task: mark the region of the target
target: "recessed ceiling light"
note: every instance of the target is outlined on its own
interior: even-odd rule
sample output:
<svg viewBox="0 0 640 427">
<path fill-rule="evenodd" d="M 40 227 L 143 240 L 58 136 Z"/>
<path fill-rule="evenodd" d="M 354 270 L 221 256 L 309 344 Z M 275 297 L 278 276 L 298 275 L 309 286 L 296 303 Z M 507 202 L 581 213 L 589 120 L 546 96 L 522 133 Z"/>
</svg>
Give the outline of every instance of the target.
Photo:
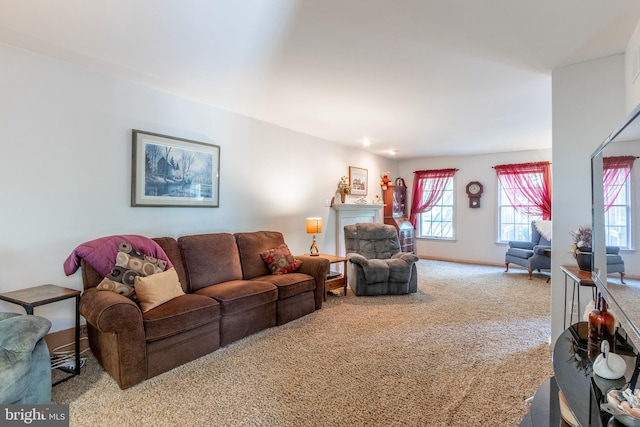
<svg viewBox="0 0 640 427">
<path fill-rule="evenodd" d="M 371 144 L 371 142 L 369 138 L 363 138 L 362 142 L 364 146 L 370 146 Z"/>
</svg>

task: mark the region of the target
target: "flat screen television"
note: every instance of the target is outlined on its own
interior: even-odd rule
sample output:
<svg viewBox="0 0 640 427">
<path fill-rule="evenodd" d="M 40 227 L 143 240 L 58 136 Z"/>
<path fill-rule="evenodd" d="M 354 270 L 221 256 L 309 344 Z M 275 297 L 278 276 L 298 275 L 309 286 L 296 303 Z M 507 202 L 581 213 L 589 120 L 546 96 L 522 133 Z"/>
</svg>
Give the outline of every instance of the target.
<svg viewBox="0 0 640 427">
<path fill-rule="evenodd" d="M 606 236 L 605 219 L 610 213 L 605 212 L 603 168 L 603 158 L 611 156 L 623 156 L 632 155 L 637 157 L 640 153 L 640 104 L 631 113 L 619 127 L 615 129 L 592 155 L 591 160 L 592 192 L 592 215 L 593 249 L 592 269 L 593 279 L 598 289 L 603 295 L 636 349 L 640 351 L 640 281 L 634 280 L 626 280 L 626 285 L 619 280 L 612 280 L 613 275 L 608 275 L 606 257 Z M 640 225 L 640 216 L 638 212 L 640 205 L 637 200 L 634 206 L 633 212 L 627 220 L 627 226 L 632 230 Z M 640 187 L 640 181 L 638 171 L 640 165 L 636 165 L 632 168 L 630 188 Z"/>
</svg>

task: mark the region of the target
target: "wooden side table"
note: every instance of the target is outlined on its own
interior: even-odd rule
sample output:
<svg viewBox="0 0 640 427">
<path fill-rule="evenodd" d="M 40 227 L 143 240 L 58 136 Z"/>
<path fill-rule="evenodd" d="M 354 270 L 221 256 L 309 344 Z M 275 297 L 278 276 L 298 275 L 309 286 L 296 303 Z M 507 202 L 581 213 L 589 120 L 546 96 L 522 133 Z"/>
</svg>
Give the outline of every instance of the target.
<svg viewBox="0 0 640 427">
<path fill-rule="evenodd" d="M 328 292 L 337 289 L 343 288 L 345 297 L 347 294 L 347 264 L 348 258 L 344 257 L 321 253 L 319 256 L 328 260 L 329 260 L 330 264 L 336 264 L 343 263 L 343 272 L 336 275 L 336 272 L 331 272 L 330 270 L 329 276 L 325 282 L 325 287 L 323 295 L 324 297 L 324 301 L 326 301 L 326 296 Z"/>
<path fill-rule="evenodd" d="M 12 303 L 22 306 L 28 315 L 33 315 L 34 307 L 56 302 L 72 298 L 76 298 L 75 321 L 75 369 L 57 368 L 72 374 L 56 382 L 52 385 L 56 385 L 76 375 L 80 375 L 80 323 L 79 304 L 81 291 L 50 284 L 43 285 L 9 292 L 0 293 L 0 299 Z"/>
<path fill-rule="evenodd" d="M 345 297 L 347 294 L 347 264 L 348 258 L 344 257 L 321 253 L 317 256 L 326 259 L 332 264 L 336 264 L 343 263 L 343 273 L 330 271 L 329 275 L 325 281 L 325 286 L 323 296 L 324 301 L 326 301 L 326 296 L 329 291 L 337 289 L 343 288 Z M 306 257 L 310 254 L 305 254 Z"/>
</svg>

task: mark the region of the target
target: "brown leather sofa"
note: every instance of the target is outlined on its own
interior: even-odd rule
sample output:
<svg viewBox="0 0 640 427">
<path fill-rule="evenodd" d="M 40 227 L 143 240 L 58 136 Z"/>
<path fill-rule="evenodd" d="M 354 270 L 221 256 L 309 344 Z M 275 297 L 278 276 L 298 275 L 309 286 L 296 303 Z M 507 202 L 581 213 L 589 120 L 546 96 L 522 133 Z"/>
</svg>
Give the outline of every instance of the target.
<svg viewBox="0 0 640 427">
<path fill-rule="evenodd" d="M 279 232 L 259 231 L 233 234 L 219 233 L 182 236 L 177 239 L 166 237 L 152 239 L 162 247 L 176 270 L 185 294 L 143 313 L 135 302 L 115 292 L 99 291 L 95 288 L 103 278 L 85 260 L 81 261 L 84 290 L 80 303 L 80 314 L 86 318 L 90 349 L 104 368 L 116 381 L 120 388 L 124 389 L 214 351 L 220 347 L 269 327 L 283 324 L 313 312 L 322 306 L 325 279 L 329 269 L 329 260 L 311 256 L 297 257 L 304 262 L 296 272 L 283 275 L 272 275 L 260 255 L 262 251 L 268 250 L 284 243 L 283 235 Z"/>
</svg>

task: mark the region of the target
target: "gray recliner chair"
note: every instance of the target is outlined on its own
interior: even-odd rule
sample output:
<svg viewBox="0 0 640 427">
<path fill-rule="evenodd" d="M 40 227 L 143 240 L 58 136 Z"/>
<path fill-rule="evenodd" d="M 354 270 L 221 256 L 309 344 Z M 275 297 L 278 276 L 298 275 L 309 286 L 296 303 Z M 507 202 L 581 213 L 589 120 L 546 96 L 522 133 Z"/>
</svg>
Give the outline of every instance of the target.
<svg viewBox="0 0 640 427">
<path fill-rule="evenodd" d="M 22 315 L 15 313 L 0 313 L 0 404 L 46 404 L 51 402 L 51 364 L 48 348 L 44 338 L 51 326 L 50 321 L 42 317 L 31 315 Z"/>
<path fill-rule="evenodd" d="M 531 222 L 531 241 L 508 241 L 509 247 L 505 255 L 506 273 L 509 268 L 509 262 L 523 267 L 528 270 L 529 279 L 532 280 L 532 272 L 535 270 L 546 270 L 551 268 L 551 259 L 550 255 L 551 247 L 551 241 L 546 239 L 538 230 L 535 225 L 535 221 Z"/>
<path fill-rule="evenodd" d="M 348 265 L 348 283 L 355 295 L 379 295 L 415 293 L 417 289 L 417 271 L 415 263 L 419 260 L 416 255 L 401 252 L 397 231 L 392 225 L 373 223 L 359 223 L 352 225 L 344 226 L 346 255 L 349 260 Z"/>
</svg>

